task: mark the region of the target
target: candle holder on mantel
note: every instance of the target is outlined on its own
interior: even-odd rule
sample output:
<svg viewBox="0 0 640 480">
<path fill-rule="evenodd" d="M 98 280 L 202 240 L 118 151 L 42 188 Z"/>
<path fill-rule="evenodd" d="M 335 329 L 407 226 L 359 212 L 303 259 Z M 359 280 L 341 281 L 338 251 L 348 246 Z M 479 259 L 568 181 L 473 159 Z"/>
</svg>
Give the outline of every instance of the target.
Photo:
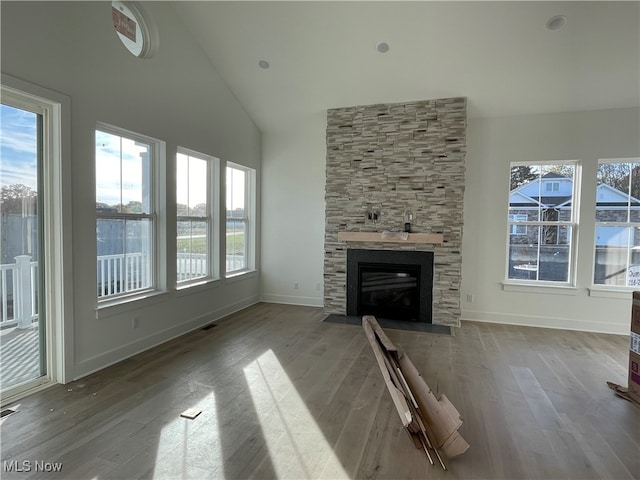
<svg viewBox="0 0 640 480">
<path fill-rule="evenodd" d="M 404 230 L 405 232 L 410 233 L 413 220 L 413 213 L 409 211 L 406 211 L 404 215 Z"/>
</svg>

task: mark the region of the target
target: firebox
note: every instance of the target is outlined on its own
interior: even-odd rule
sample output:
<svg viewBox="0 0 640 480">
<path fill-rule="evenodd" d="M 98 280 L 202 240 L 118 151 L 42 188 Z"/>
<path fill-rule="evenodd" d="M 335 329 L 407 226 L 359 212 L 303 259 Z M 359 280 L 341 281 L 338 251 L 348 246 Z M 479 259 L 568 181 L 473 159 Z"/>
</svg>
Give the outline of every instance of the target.
<svg viewBox="0 0 640 480">
<path fill-rule="evenodd" d="M 373 315 L 379 318 L 394 320 L 403 320 L 432 323 L 433 277 L 434 252 L 387 250 L 349 249 L 347 253 L 347 315 L 359 316 L 366 315 Z"/>
</svg>

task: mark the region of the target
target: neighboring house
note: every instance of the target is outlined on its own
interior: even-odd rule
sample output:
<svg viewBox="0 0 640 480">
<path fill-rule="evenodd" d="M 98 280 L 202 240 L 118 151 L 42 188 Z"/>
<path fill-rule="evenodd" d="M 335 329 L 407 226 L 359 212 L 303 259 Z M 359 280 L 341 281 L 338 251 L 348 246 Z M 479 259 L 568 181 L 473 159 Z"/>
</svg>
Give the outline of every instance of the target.
<svg viewBox="0 0 640 480">
<path fill-rule="evenodd" d="M 568 282 L 571 233 L 572 229 L 566 224 L 555 225 L 555 222 L 571 222 L 573 183 L 573 179 L 551 172 L 511 190 L 509 197 L 509 253 L 508 278 Z M 640 200 L 607 184 L 601 184 L 596 187 L 594 284 L 631 285 L 631 275 L 640 270 L 640 258 L 636 247 L 640 242 L 640 235 L 633 226 L 640 220 Z M 524 222 L 545 222 L 533 224 Z"/>
<path fill-rule="evenodd" d="M 552 172 L 512 190 L 509 197 L 509 220 L 513 222 L 560 221 L 570 221 L 571 217 L 573 182 L 570 178 Z M 629 195 L 606 184 L 599 184 L 596 190 L 596 222 L 628 222 L 627 214 L 630 209 L 632 217 L 640 217 L 640 200 Z M 626 227 L 598 227 L 596 234 L 596 246 L 626 246 L 628 241 Z M 532 226 L 512 224 L 510 230 L 511 244 L 522 244 L 537 243 L 538 229 Z M 540 243 L 547 245 L 565 245 L 567 241 L 565 230 L 558 227 L 544 227 L 544 242 Z M 630 243 L 635 244 L 633 237 Z"/>
</svg>

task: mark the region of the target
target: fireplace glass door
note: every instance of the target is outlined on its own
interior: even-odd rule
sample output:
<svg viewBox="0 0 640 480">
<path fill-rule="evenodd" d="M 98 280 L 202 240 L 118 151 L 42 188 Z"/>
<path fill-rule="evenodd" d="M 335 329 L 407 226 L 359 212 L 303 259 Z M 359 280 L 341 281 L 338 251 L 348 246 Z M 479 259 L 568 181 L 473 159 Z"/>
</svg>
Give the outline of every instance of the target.
<svg viewBox="0 0 640 480">
<path fill-rule="evenodd" d="M 376 315 L 382 318 L 401 320 L 418 320 L 420 312 L 420 267 L 407 265 L 361 264 L 359 270 L 360 282 L 359 302 L 358 309 L 359 315 Z"/>
</svg>

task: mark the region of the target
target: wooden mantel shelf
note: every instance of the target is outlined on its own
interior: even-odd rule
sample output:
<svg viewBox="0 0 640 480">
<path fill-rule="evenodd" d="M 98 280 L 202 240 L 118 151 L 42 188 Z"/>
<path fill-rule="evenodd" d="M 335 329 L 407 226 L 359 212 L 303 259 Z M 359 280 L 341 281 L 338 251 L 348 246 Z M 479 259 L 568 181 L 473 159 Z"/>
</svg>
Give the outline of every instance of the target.
<svg viewBox="0 0 640 480">
<path fill-rule="evenodd" d="M 415 233 L 409 233 L 406 240 L 402 238 L 403 234 L 399 231 L 398 234 L 379 232 L 338 232 L 338 240 L 348 242 L 370 242 L 389 243 L 412 244 L 442 244 L 444 240 L 443 234 Z"/>
</svg>

